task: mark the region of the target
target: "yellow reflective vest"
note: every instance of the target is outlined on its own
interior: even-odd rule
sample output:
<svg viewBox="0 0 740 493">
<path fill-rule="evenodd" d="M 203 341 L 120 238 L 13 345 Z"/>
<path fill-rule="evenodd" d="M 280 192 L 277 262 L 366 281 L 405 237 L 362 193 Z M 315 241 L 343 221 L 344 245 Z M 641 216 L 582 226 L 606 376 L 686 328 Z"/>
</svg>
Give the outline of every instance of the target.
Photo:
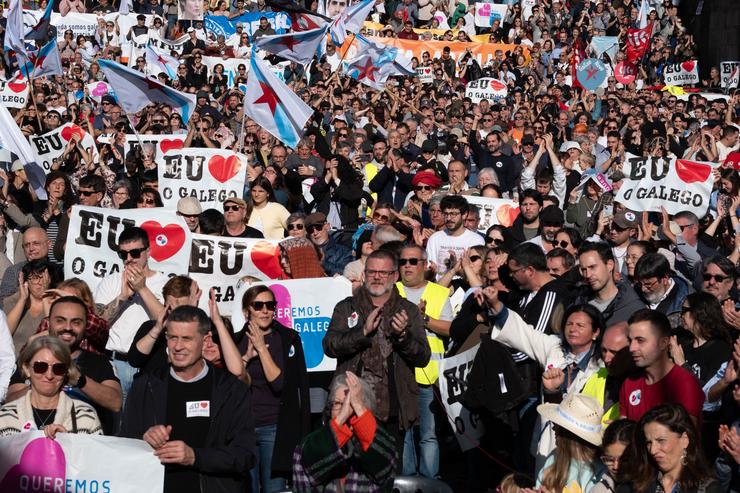
<svg viewBox="0 0 740 493">
<path fill-rule="evenodd" d="M 439 362 L 444 356 L 444 343 L 436 334 L 426 329 L 427 338 L 431 351 L 431 357 L 427 367 L 415 369 L 416 382 L 423 385 L 430 385 L 435 383 L 439 376 Z M 426 302 L 425 315 L 435 319 L 439 319 L 445 303 L 449 297 L 449 289 L 433 282 L 428 282 L 425 288 L 421 298 Z M 405 288 L 401 282 L 397 282 L 396 286 L 401 296 L 406 298 Z"/>
<path fill-rule="evenodd" d="M 601 368 L 596 373 L 592 374 L 586 382 L 581 392 L 583 394 L 588 395 L 596 399 L 603 409 L 605 398 L 607 372 L 607 368 Z M 608 409 L 604 411 L 602 418 L 602 425 L 606 426 L 610 422 L 619 419 L 620 417 L 619 403 L 617 402 Z"/>
</svg>

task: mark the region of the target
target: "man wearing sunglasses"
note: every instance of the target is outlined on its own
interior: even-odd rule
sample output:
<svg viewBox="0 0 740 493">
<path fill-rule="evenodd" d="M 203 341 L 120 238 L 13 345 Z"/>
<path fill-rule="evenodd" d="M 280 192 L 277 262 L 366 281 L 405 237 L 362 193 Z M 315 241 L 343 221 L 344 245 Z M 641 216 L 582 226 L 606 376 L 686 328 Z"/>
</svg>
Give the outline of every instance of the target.
<svg viewBox="0 0 740 493">
<path fill-rule="evenodd" d="M 118 255 L 123 265 L 120 271 L 105 277 L 96 289 L 94 299 L 102 308 L 101 316 L 110 321 L 111 325 L 106 350 L 106 355 L 112 359 L 121 383 L 124 404 L 136 371 L 128 362 L 128 351 L 138 328 L 147 320 L 155 319 L 164 308 L 163 304 L 162 290 L 169 278 L 166 274 L 152 270 L 149 266 L 150 247 L 149 238 L 146 231 L 138 227 L 128 227 L 120 234 L 118 242 Z"/>
<path fill-rule="evenodd" d="M 735 280 L 735 272 L 733 263 L 725 257 L 719 255 L 706 259 L 702 264 L 703 268 L 701 278 L 701 290 L 710 294 L 716 297 L 720 303 L 724 303 L 728 300 L 734 302 L 731 291 Z"/>
<path fill-rule="evenodd" d="M 264 238 L 264 235 L 257 229 L 247 225 L 247 204 L 245 200 L 237 197 L 229 197 L 223 202 L 224 214 L 224 219 L 225 223 L 222 235 L 226 237 L 255 238 Z"/>
<path fill-rule="evenodd" d="M 318 247 L 322 250 L 323 254 L 322 266 L 328 277 L 337 274 L 343 274 L 345 266 L 353 260 L 351 249 L 338 241 L 336 237 L 330 234 L 330 225 L 325 214 L 320 212 L 317 212 L 309 215 L 305 218 L 306 232 L 310 240 Z"/>
<path fill-rule="evenodd" d="M 84 401 L 95 408 L 104 428 L 106 434 L 115 432 L 114 418 L 110 413 L 117 413 L 122 408 L 122 396 L 121 387 L 110 360 L 105 356 L 85 350 L 80 347 L 85 336 L 88 323 L 88 308 L 82 300 L 73 296 L 65 296 L 56 299 L 49 309 L 49 335 L 56 337 L 69 346 L 71 355 L 81 374 L 76 385 L 64 387 L 64 391 L 72 398 Z M 8 400 L 19 398 L 30 389 L 21 373 L 17 371 L 11 379 L 8 391 Z"/>
<path fill-rule="evenodd" d="M 80 179 L 78 189 L 78 200 L 80 205 L 94 207 L 99 207 L 105 195 L 106 187 L 105 179 L 101 175 L 89 174 Z M 63 261 L 66 250 L 66 242 L 69 224 L 69 216 L 65 213 L 59 221 L 59 231 L 57 235 L 57 239 L 54 245 L 54 257 L 60 261 Z"/>
<path fill-rule="evenodd" d="M 427 256 L 424 249 L 413 244 L 402 249 L 399 261 L 401 280 L 395 284 L 400 295 L 418 306 L 424 318 L 427 341 L 433 356 L 425 368 L 415 368 L 415 377 L 420 390 L 418 402 L 420 416 L 418 434 L 411 430 L 406 431 L 403 458 L 403 475 L 419 475 L 430 478 L 435 478 L 439 471 L 439 447 L 435 431 L 435 418 L 431 408 L 434 397 L 434 384 L 438 381 L 439 367 L 438 361 L 444 357 L 444 343 L 438 336 L 448 337 L 453 314 L 449 297 L 449 289 L 425 279 Z"/>
</svg>

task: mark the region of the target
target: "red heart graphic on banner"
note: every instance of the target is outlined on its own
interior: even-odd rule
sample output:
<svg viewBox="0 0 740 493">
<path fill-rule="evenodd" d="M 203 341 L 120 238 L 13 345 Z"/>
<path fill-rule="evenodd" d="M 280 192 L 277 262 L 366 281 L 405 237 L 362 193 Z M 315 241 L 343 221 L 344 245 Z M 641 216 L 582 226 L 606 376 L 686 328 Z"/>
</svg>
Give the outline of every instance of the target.
<svg viewBox="0 0 740 493">
<path fill-rule="evenodd" d="M 736 151 L 730 153 L 726 158 L 723 167 L 731 167 L 736 170 L 740 170 L 740 151 Z"/>
<path fill-rule="evenodd" d="M 200 405 L 201 408 L 205 408 L 208 407 L 208 402 L 201 402 Z"/>
<path fill-rule="evenodd" d="M 66 141 L 70 141 L 75 134 L 78 135 L 80 140 L 85 136 L 85 132 L 82 128 L 77 125 L 73 124 L 62 129 L 61 134 L 62 138 Z"/>
<path fill-rule="evenodd" d="M 210 158 L 208 164 L 208 168 L 213 178 L 222 183 L 224 183 L 236 175 L 240 170 L 241 166 L 241 162 L 237 155 L 233 155 L 226 158 L 222 156 L 217 155 Z"/>
<path fill-rule="evenodd" d="M 499 224 L 505 227 L 510 227 L 513 223 L 521 210 L 517 207 L 507 204 L 505 204 L 498 207 L 496 211 L 496 217 Z"/>
<path fill-rule="evenodd" d="M 173 256 L 181 249 L 185 242 L 186 234 L 182 227 L 176 224 L 169 224 L 163 227 L 159 222 L 151 220 L 141 224 L 140 227 L 146 231 L 150 242 L 151 257 L 156 261 L 161 262 L 168 259 Z"/>
<path fill-rule="evenodd" d="M 164 139 L 160 142 L 159 146 L 162 153 L 166 153 L 168 150 L 175 149 L 181 149 L 183 146 L 183 141 L 179 139 Z"/>
<path fill-rule="evenodd" d="M 682 63 L 681 62 L 681 66 L 684 71 L 688 72 L 692 72 L 694 69 L 696 62 L 697 61 L 686 61 Z"/>
<path fill-rule="evenodd" d="M 712 167 L 709 165 L 680 159 L 676 161 L 675 167 L 678 175 L 681 180 L 688 184 L 698 182 L 703 182 L 707 180 L 712 172 Z"/>
<path fill-rule="evenodd" d="M 251 260 L 255 267 L 271 279 L 279 279 L 283 273 L 279 260 L 278 248 L 277 245 L 261 241 L 253 245 L 250 254 Z"/>
<path fill-rule="evenodd" d="M 8 82 L 7 85 L 14 93 L 19 93 L 23 91 L 27 88 L 27 82 Z"/>
</svg>

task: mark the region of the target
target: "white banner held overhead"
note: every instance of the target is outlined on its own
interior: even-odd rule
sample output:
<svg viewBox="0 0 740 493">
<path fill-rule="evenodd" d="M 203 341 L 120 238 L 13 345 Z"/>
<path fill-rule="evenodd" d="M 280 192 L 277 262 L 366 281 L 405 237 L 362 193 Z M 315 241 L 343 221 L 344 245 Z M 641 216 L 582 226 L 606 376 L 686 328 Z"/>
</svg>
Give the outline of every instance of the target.
<svg viewBox="0 0 740 493">
<path fill-rule="evenodd" d="M 482 233 L 486 232 L 490 226 L 498 224 L 507 227 L 511 226 L 516 218 L 519 214 L 519 205 L 515 200 L 482 197 L 464 196 L 470 205 L 478 207 L 480 219 L 479 227 L 478 231 Z"/>
<path fill-rule="evenodd" d="M 507 12 L 508 8 L 507 4 L 497 4 L 486 2 L 475 2 L 475 13 L 474 24 L 478 27 L 491 27 L 494 21 L 498 20 L 500 26 L 503 25 Z"/>
<path fill-rule="evenodd" d="M 127 154 L 137 148 L 143 143 L 147 151 L 151 151 L 154 160 L 160 159 L 162 155 L 171 150 L 182 149 L 188 134 L 146 134 L 138 136 L 134 134 L 126 134 L 126 142 L 124 146 L 124 151 L 123 156 L 125 160 Z"/>
<path fill-rule="evenodd" d="M 203 209 L 214 208 L 222 210 L 222 202 L 229 197 L 242 197 L 246 178 L 247 159 L 245 155 L 224 149 L 192 148 L 170 150 L 156 158 L 159 176 L 159 190 L 165 207 L 175 208 L 179 199 L 188 196 L 195 197 L 201 204 Z"/>
<path fill-rule="evenodd" d="M 30 90 L 28 82 L 25 78 L 21 78 L 8 81 L 0 81 L 0 103 L 8 108 L 25 108 Z"/>
<path fill-rule="evenodd" d="M 110 436 L 63 433 L 58 433 L 54 439 L 45 438 L 42 431 L 29 431 L 0 439 L 0 491 L 5 493 L 58 492 L 138 493 L 145 491 L 162 491 L 164 484 L 164 467 L 153 453 L 152 448 L 144 441 Z"/>
<path fill-rule="evenodd" d="M 491 103 L 498 103 L 504 101 L 508 93 L 508 89 L 506 84 L 499 80 L 491 78 L 480 78 L 468 83 L 465 90 L 465 96 L 471 98 L 472 102 L 477 104 L 483 100 L 487 100 Z"/>
<path fill-rule="evenodd" d="M 244 277 L 248 276 L 262 280 L 279 279 L 283 274 L 279 259 L 278 241 L 274 240 L 220 237 L 208 235 L 193 234 L 189 270 L 189 276 L 197 282 L 204 295 L 200 298 L 200 307 L 207 311 L 210 288 L 214 288 L 216 300 L 223 313 L 229 313 L 236 296 L 237 285 Z"/>
<path fill-rule="evenodd" d="M 263 282 L 251 284 L 266 284 L 276 296 L 277 305 L 276 318 L 280 323 L 297 331 L 301 337 L 308 371 L 333 371 L 336 366 L 335 360 L 326 356 L 323 351 L 322 342 L 331 320 L 336 304 L 352 294 L 350 281 L 342 276 L 334 277 Z M 231 310 L 233 328 L 238 331 L 244 326 L 245 320 L 241 306 L 241 300 L 250 285 L 245 283 L 238 291 Z"/>
<path fill-rule="evenodd" d="M 87 132 L 77 125 L 69 122 L 43 135 L 36 135 L 30 136 L 29 140 L 32 148 L 37 158 L 37 162 L 42 168 L 47 175 L 50 172 L 55 160 L 61 157 L 67 147 L 73 145 L 72 140 L 77 138 L 84 149 L 91 153 L 93 161 L 97 161 L 98 155 L 97 149 L 92 135 Z"/>
<path fill-rule="evenodd" d="M 637 212 L 647 211 L 652 212 L 660 212 L 663 206 L 670 215 L 685 211 L 691 211 L 701 219 L 707 211 L 713 184 L 712 171 L 716 164 L 678 159 L 670 159 L 633 157 L 625 160 L 622 170 L 626 177 L 615 199 L 629 210 Z"/>
<path fill-rule="evenodd" d="M 699 83 L 699 79 L 698 62 L 695 60 L 685 61 L 685 62 L 666 65 L 664 68 L 664 81 L 666 85 L 670 85 L 681 86 L 695 84 Z"/>
<path fill-rule="evenodd" d="M 420 82 L 424 84 L 431 84 L 433 81 L 433 68 L 430 66 L 419 66 L 415 69 Z"/>
<path fill-rule="evenodd" d="M 65 278 L 77 277 L 85 281 L 93 291 L 105 276 L 122 271 L 123 263 L 117 255 L 117 243 L 119 235 L 126 227 L 137 226 L 146 230 L 150 241 L 149 267 L 154 270 L 174 274 L 186 274 L 188 270 L 192 237 L 184 219 L 176 214 L 175 210 L 160 208 L 115 209 L 81 206 L 73 206 L 71 215 L 66 245 L 64 264 Z"/>
<path fill-rule="evenodd" d="M 727 61 L 725 62 L 721 62 L 720 67 L 721 84 L 722 88 L 730 89 L 737 88 L 740 84 L 740 61 Z"/>
<path fill-rule="evenodd" d="M 462 451 L 467 451 L 479 444 L 479 440 L 485 432 L 483 424 L 477 414 L 471 412 L 460 402 L 461 398 L 467 387 L 467 378 L 480 345 L 479 344 L 459 354 L 442 360 L 439 367 L 439 383 L 441 398 L 449 420 Z"/>
</svg>

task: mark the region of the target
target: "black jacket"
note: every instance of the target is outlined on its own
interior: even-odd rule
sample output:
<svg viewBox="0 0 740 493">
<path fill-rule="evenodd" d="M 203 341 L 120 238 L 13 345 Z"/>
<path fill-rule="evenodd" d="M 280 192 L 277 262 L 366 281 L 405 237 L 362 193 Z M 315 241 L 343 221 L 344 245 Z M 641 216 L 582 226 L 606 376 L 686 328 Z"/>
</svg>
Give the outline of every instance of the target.
<svg viewBox="0 0 740 493">
<path fill-rule="evenodd" d="M 283 351 L 282 360 L 285 365 L 282 369 L 284 381 L 283 388 L 280 394 L 280 408 L 278 416 L 276 436 L 271 465 L 274 474 L 289 477 L 292 470 L 292 455 L 295 448 L 311 431 L 308 374 L 300 335 L 294 330 L 286 327 L 276 321 L 273 324 L 273 329 L 280 337 Z M 243 338 L 240 349 L 243 355 L 246 351 L 247 338 Z"/>
<path fill-rule="evenodd" d="M 409 192 L 413 190 L 412 179 L 412 175 L 403 171 L 395 172 L 388 166 L 381 168 L 369 183 L 370 190 L 378 194 L 377 200 L 379 204 L 386 203 L 391 203 L 396 211 L 400 210 L 404 207 L 405 200 Z"/>
<path fill-rule="evenodd" d="M 254 466 L 256 445 L 250 390 L 245 384 L 229 373 L 209 365 L 209 371 L 213 371 L 213 387 L 211 401 L 211 421 L 206 447 L 194 449 L 196 462 L 192 467 L 199 472 L 201 491 L 211 493 L 241 493 L 249 490 L 249 470 Z M 166 425 L 167 394 L 169 371 L 169 366 L 150 373 L 140 373 L 135 379 L 127 398 L 120 436 L 140 440 L 149 428 L 156 425 Z"/>
<path fill-rule="evenodd" d="M 360 205 L 362 197 L 363 187 L 362 181 L 357 180 L 353 181 L 342 180 L 338 187 L 332 179 L 328 185 L 326 181 L 322 176 L 315 184 L 311 186 L 311 193 L 315 200 L 315 211 L 324 213 L 328 216 L 330 208 L 330 204 L 332 200 L 339 203 L 339 214 L 343 229 L 355 230 L 359 225 L 359 216 L 358 209 Z"/>
<path fill-rule="evenodd" d="M 512 249 L 522 243 L 527 241 L 524 235 L 524 225 L 521 214 L 519 214 L 510 227 L 505 228 L 502 234 L 504 239 L 505 245 L 508 249 Z M 539 227 L 537 235 L 541 234 L 541 227 Z"/>
</svg>

